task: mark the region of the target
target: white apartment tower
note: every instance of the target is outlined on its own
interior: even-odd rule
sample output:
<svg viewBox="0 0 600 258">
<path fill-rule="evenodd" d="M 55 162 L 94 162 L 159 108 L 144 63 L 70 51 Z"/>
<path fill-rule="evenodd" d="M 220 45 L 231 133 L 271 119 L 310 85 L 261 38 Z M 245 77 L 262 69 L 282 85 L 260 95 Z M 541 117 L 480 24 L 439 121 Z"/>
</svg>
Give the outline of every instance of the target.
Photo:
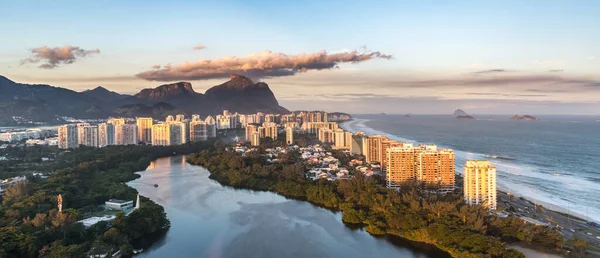
<svg viewBox="0 0 600 258">
<path fill-rule="evenodd" d="M 290 145 L 294 143 L 294 128 L 292 127 L 286 127 L 285 132 L 286 130 L 286 144 Z"/>
<path fill-rule="evenodd" d="M 202 121 L 194 121 L 190 122 L 190 141 L 206 141 L 208 138 L 208 129 L 206 124 Z"/>
<path fill-rule="evenodd" d="M 464 198 L 466 203 L 470 205 L 482 205 L 487 207 L 491 210 L 495 210 L 497 205 L 496 190 L 496 169 L 489 161 L 483 160 L 468 160 L 464 168 Z"/>
<path fill-rule="evenodd" d="M 135 145 L 138 143 L 137 140 L 138 139 L 137 132 L 137 125 L 131 124 L 119 124 L 115 126 L 115 144 L 120 145 Z"/>
<path fill-rule="evenodd" d="M 79 146 L 78 139 L 78 127 L 75 125 L 66 125 L 58 127 L 58 136 L 59 140 L 58 143 L 58 147 L 62 149 L 75 148 Z"/>
<path fill-rule="evenodd" d="M 104 147 L 110 145 L 115 145 L 115 125 L 113 124 L 107 123 L 103 123 L 98 126 L 98 143 L 99 147 Z"/>
<path fill-rule="evenodd" d="M 78 144 L 93 147 L 97 147 L 99 146 L 98 135 L 98 127 L 96 126 L 92 126 L 86 125 L 88 126 L 79 126 L 78 129 Z"/>
</svg>

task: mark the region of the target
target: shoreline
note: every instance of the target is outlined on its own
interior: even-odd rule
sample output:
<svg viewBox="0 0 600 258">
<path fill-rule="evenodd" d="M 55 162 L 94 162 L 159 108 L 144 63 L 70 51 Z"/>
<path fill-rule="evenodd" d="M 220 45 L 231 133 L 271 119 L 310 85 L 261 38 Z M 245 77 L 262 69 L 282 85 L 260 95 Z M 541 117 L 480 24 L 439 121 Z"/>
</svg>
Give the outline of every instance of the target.
<svg viewBox="0 0 600 258">
<path fill-rule="evenodd" d="M 589 217 L 577 212 L 555 205 L 524 195 L 516 193 L 511 193 L 511 195 L 517 197 L 517 198 L 522 197 L 527 201 L 533 202 L 547 210 L 561 214 L 567 215 L 567 214 L 571 217 L 587 223 L 595 220 L 589 218 Z M 340 127 L 347 131 L 354 132 L 357 130 L 349 130 L 346 124 L 353 121 L 357 121 L 353 117 L 352 119 L 339 123 Z M 497 188 L 497 192 L 507 195 L 510 190 L 505 188 L 498 185 Z M 401 139 L 406 139 L 405 137 L 394 135 L 396 137 L 403 138 Z M 368 128 L 373 130 L 380 131 L 379 130 L 369 127 Z M 385 132 L 379 131 L 389 135 L 393 135 Z M 371 121 L 364 118 L 365 122 Z M 416 142 L 414 139 L 410 141 Z"/>
</svg>

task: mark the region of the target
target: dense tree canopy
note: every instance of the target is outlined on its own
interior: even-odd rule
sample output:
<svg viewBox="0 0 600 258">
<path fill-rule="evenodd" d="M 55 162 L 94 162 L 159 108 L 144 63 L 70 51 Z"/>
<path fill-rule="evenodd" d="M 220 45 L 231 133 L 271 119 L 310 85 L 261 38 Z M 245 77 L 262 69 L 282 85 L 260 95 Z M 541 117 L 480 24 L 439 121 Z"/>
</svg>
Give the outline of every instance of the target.
<svg viewBox="0 0 600 258">
<path fill-rule="evenodd" d="M 524 257 L 520 252 L 506 247 L 502 241 L 520 241 L 551 249 L 556 249 L 562 246 L 562 237 L 554 230 L 525 224 L 518 218 L 503 219 L 493 216 L 489 216 L 487 210 L 480 206 L 467 206 L 459 196 L 453 194 L 443 195 L 429 194 L 418 187 L 407 185 L 401 193 L 384 187 L 376 177 L 366 177 L 359 173 L 349 180 L 340 180 L 332 182 L 323 179 L 316 181 L 303 177 L 305 169 L 298 159 L 298 155 L 293 153 L 281 154 L 279 163 L 268 164 L 258 151 L 246 153 L 245 158 L 240 154 L 219 149 L 192 154 L 188 158 L 188 162 L 204 166 L 211 172 L 210 177 L 226 185 L 257 190 L 272 191 L 288 197 L 306 200 L 317 205 L 343 212 L 342 220 L 346 223 L 365 225 L 368 232 L 375 235 L 394 234 L 413 240 L 433 244 L 457 257 Z"/>
</svg>

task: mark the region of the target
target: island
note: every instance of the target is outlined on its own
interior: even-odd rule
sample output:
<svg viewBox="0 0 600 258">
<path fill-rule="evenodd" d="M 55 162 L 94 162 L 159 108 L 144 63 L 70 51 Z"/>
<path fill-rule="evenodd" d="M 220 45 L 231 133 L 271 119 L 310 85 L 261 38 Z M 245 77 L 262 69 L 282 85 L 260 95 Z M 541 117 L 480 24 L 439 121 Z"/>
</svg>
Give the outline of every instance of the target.
<svg viewBox="0 0 600 258">
<path fill-rule="evenodd" d="M 456 116 L 468 116 L 468 114 L 464 111 L 462 109 L 458 109 L 454 111 L 453 115 Z"/>
<path fill-rule="evenodd" d="M 539 118 L 532 116 L 528 115 L 520 116 L 517 114 L 516 114 L 509 119 L 511 120 L 522 120 L 535 121 L 540 120 Z"/>
<path fill-rule="evenodd" d="M 460 115 L 455 118 L 458 120 L 475 120 L 475 118 L 473 116 L 469 115 Z"/>
<path fill-rule="evenodd" d="M 467 113 L 461 109 L 456 109 L 453 114 L 456 118 L 458 120 L 475 120 L 475 118 Z"/>
</svg>

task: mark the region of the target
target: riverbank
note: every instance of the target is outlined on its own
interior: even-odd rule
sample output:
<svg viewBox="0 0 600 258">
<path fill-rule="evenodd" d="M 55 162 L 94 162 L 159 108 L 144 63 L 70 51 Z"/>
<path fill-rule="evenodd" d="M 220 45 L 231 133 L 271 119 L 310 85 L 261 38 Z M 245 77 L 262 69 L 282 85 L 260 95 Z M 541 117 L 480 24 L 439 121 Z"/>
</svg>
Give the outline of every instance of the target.
<svg viewBox="0 0 600 258">
<path fill-rule="evenodd" d="M 342 214 L 307 202 L 293 199 L 268 191 L 257 191 L 227 186 L 209 178 L 210 173 L 206 167 L 188 164 L 183 156 L 172 156 L 155 160 L 147 170 L 138 172 L 141 177 L 127 184 L 138 190 L 140 194 L 148 197 L 164 207 L 171 222 L 171 227 L 165 236 L 153 245 L 145 249 L 140 256 L 145 258 L 176 257 L 273 257 L 286 258 L 309 257 L 346 257 L 351 258 L 374 257 L 401 257 L 412 258 L 435 257 L 450 257 L 445 253 L 432 246 L 405 240 L 399 237 L 373 237 L 362 229 L 345 225 L 342 221 Z M 159 184 L 158 188 L 152 187 L 154 183 Z"/>
<path fill-rule="evenodd" d="M 342 219 L 344 223 L 365 225 L 367 232 L 376 235 L 391 233 L 409 240 L 431 244 L 455 257 L 476 257 L 488 255 L 495 257 L 523 257 L 517 250 L 506 248 L 499 238 L 516 239 L 555 250 L 562 244 L 560 236 L 555 231 L 524 224 L 519 220 L 488 217 L 486 210 L 480 207 L 464 205 L 458 195 L 429 195 L 414 188 L 401 194 L 383 187 L 375 178 L 367 178 L 359 174 L 351 179 L 331 182 L 324 180 L 315 181 L 304 178 L 304 169 L 295 159 L 283 164 L 267 164 L 259 153 L 247 153 L 244 159 L 240 154 L 219 149 L 213 152 L 205 152 L 190 155 L 188 163 L 206 167 L 211 173 L 210 177 L 225 185 L 243 189 L 269 191 L 291 198 L 300 198 L 312 203 L 331 209 L 338 209 L 342 211 Z"/>
</svg>

